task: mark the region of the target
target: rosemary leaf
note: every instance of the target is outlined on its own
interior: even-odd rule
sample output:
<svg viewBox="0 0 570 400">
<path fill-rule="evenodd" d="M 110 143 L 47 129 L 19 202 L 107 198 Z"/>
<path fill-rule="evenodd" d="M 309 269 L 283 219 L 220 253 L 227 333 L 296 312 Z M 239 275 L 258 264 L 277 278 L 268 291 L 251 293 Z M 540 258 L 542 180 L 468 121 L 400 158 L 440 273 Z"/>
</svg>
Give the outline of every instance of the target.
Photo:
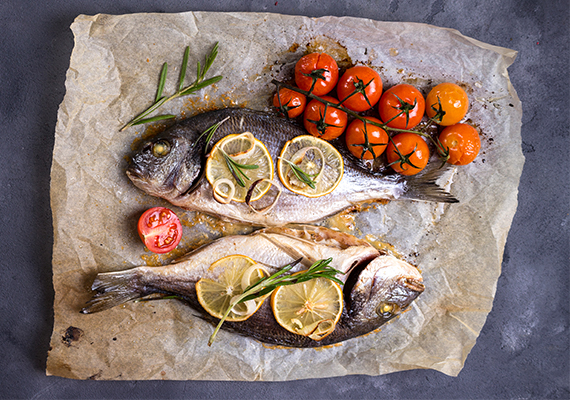
<svg viewBox="0 0 570 400">
<path fill-rule="evenodd" d="M 162 97 L 162 95 L 165 84 L 167 73 L 168 66 L 166 62 L 163 65 L 160 76 L 159 83 L 155 100 L 155 102 L 158 102 Z"/>
<path fill-rule="evenodd" d="M 315 183 L 316 183 L 312 178 L 312 176 L 308 174 L 303 171 L 296 165 L 290 161 L 282 158 L 280 158 L 289 164 L 294 174 L 297 178 L 298 179 L 313 189 L 315 189 L 316 188 Z"/>
<path fill-rule="evenodd" d="M 186 73 L 189 55 L 189 46 L 187 46 L 184 53 L 183 60 L 180 73 L 178 91 L 180 92 L 184 88 L 184 84 Z"/>
<path fill-rule="evenodd" d="M 145 119 L 143 119 L 133 123 L 132 125 L 138 125 L 163 120 L 175 118 L 175 116 L 170 114 L 165 114 L 167 115 L 161 115 Z"/>
<path fill-rule="evenodd" d="M 182 96 L 188 95 L 200 90 L 205 87 L 218 82 L 219 81 L 224 77 L 220 76 L 216 76 L 214 77 L 209 79 L 189 86 L 182 91 L 179 95 Z"/>
</svg>

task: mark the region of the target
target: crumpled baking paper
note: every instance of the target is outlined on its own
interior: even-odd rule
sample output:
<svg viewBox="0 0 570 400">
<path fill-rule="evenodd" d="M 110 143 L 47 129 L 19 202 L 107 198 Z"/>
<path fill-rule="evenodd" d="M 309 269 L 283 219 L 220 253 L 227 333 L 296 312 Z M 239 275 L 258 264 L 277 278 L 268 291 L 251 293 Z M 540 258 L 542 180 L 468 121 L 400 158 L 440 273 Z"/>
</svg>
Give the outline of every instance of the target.
<svg viewBox="0 0 570 400">
<path fill-rule="evenodd" d="M 55 291 L 53 332 L 46 374 L 78 379 L 287 380 L 358 374 L 378 375 L 407 369 L 430 368 L 455 377 L 460 371 L 492 307 L 505 242 L 517 204 L 517 189 L 524 160 L 521 149 L 521 104 L 509 80 L 507 70 L 517 52 L 482 43 L 452 30 L 421 24 L 332 17 L 312 18 L 272 14 L 191 12 L 178 14 L 80 15 L 71 26 L 76 40 L 66 77 L 66 94 L 58 113 L 51 176 L 51 201 L 54 227 L 53 280 Z M 90 286 L 96 273 L 124 269 L 143 264 L 161 265 L 220 235 L 251 232 L 251 228 L 221 222 L 217 219 L 176 209 L 184 225 L 184 241 L 172 255 L 160 256 L 146 252 L 136 233 L 136 220 L 146 208 L 167 204 L 136 189 L 125 176 L 126 156 L 140 138 L 162 129 L 164 123 L 119 130 L 154 101 L 161 64 L 169 62 L 165 95 L 175 91 L 185 45 L 191 47 L 187 83 L 194 79 L 193 68 L 207 53 L 219 41 L 219 55 L 208 76 L 223 75 L 223 81 L 192 96 L 170 102 L 159 111 L 183 118 L 213 108 L 237 106 L 268 110 L 274 89 L 270 79 L 289 80 L 296 61 L 308 51 L 327 51 L 343 66 L 365 62 L 380 71 L 385 87 L 406 81 L 425 91 L 443 81 L 457 82 L 467 90 L 471 103 L 467 119 L 481 131 L 482 149 L 478 159 L 468 166 L 454 168 L 441 180 L 461 202 L 450 205 L 398 200 L 327 220 L 323 224 L 352 233 L 376 244 L 388 243 L 406 259 L 421 268 L 427 289 L 407 312 L 377 332 L 330 347 L 315 349 L 274 348 L 245 337 L 222 331 L 213 347 L 206 346 L 213 327 L 197 317 L 194 311 L 176 300 L 135 302 L 90 316 L 78 313 L 91 296 Z"/>
</svg>

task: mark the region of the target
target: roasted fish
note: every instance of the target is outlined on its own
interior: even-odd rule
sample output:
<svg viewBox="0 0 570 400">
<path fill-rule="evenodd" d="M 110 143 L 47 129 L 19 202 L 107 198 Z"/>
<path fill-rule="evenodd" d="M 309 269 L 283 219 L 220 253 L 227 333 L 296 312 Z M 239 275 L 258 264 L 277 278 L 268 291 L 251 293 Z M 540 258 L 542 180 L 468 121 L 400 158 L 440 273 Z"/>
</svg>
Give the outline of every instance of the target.
<svg viewBox="0 0 570 400">
<path fill-rule="evenodd" d="M 201 278 L 215 278 L 209 267 L 220 258 L 237 254 L 244 255 L 267 267 L 270 273 L 276 272 L 283 266 L 302 257 L 302 262 L 291 273 L 305 269 L 317 260 L 332 258 L 331 266 L 345 274 L 336 276 L 345 283 L 343 288 L 344 306 L 341 317 L 334 330 L 320 341 L 292 333 L 281 327 L 274 318 L 269 301 L 265 301 L 256 313 L 243 322 L 226 322 L 221 328 L 271 344 L 292 347 L 316 347 L 341 342 L 373 331 L 409 307 L 412 302 L 424 289 L 421 275 L 415 267 L 391 255 L 381 253 L 367 242 L 350 235 L 321 227 L 300 226 L 292 228 L 277 227 L 260 230 L 249 235 L 227 236 L 214 241 L 188 254 L 173 264 L 161 267 L 142 266 L 122 271 L 101 273 L 95 278 L 92 289 L 97 293 L 81 312 L 90 313 L 102 311 L 131 300 L 155 294 L 174 295 L 184 300 L 205 319 L 215 324 L 219 321 L 211 316 L 201 307 L 196 294 L 196 282 Z"/>
<path fill-rule="evenodd" d="M 457 202 L 454 197 L 435 184 L 438 172 L 412 177 L 405 177 L 398 175 L 378 175 L 363 167 L 338 144 L 337 148 L 344 154 L 344 174 L 340 183 L 332 193 L 316 198 L 309 198 L 286 190 L 276 178 L 273 183 L 280 186 L 281 194 L 273 208 L 263 212 L 256 212 L 243 202 L 233 202 L 224 205 L 214 199 L 212 186 L 204 177 L 206 136 L 204 132 L 213 125 L 223 121 L 209 143 L 214 143 L 229 134 L 249 132 L 264 143 L 275 163 L 285 143 L 294 137 L 307 133 L 299 126 L 273 114 L 244 109 L 223 109 L 198 115 L 180 122 L 154 137 L 142 143 L 140 149 L 132 157 L 126 174 L 135 185 L 149 194 L 166 199 L 171 203 L 185 209 L 214 215 L 226 220 L 233 220 L 260 226 L 281 226 L 291 223 L 312 223 L 362 203 L 386 199 L 413 199 L 440 202 Z"/>
</svg>

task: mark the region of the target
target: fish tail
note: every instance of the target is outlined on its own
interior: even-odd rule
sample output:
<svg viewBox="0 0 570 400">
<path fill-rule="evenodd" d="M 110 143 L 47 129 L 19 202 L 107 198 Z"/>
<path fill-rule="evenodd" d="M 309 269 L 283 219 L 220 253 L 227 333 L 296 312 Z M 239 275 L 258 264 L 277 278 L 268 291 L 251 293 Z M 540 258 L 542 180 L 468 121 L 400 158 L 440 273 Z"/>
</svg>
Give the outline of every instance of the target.
<svg viewBox="0 0 570 400">
<path fill-rule="evenodd" d="M 457 203 L 460 201 L 435 182 L 442 176 L 446 169 L 441 168 L 432 170 L 422 175 L 409 177 L 406 183 L 406 191 L 402 194 L 401 198 L 413 199 L 436 202 L 451 203 Z"/>
<path fill-rule="evenodd" d="M 103 273 L 99 273 L 92 284 L 92 290 L 97 292 L 81 311 L 81 313 L 86 314 L 98 312 L 106 310 L 134 299 L 142 297 L 146 295 L 144 285 L 140 284 L 139 274 L 137 268 L 134 268 L 129 270 L 123 271 Z"/>
</svg>

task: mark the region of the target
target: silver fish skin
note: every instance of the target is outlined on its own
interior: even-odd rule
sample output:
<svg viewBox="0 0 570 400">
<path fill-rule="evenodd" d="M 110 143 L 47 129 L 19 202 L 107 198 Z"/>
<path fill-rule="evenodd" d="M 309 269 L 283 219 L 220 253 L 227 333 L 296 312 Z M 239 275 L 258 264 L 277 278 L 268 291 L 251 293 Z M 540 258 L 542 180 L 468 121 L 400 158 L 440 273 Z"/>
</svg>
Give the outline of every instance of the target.
<svg viewBox="0 0 570 400">
<path fill-rule="evenodd" d="M 275 165 L 282 148 L 287 141 L 297 136 L 307 134 L 304 129 L 289 121 L 273 114 L 245 109 L 234 109 L 228 108 L 201 114 L 182 121 L 143 143 L 140 148 L 132 157 L 126 173 L 133 183 L 148 194 L 165 199 L 175 205 L 188 210 L 202 212 L 225 220 L 242 222 L 259 226 L 281 226 L 292 223 L 313 223 L 363 203 L 381 200 L 408 199 L 441 202 L 458 202 L 455 198 L 434 183 L 442 172 L 437 170 L 410 177 L 405 177 L 395 173 L 386 175 L 375 174 L 363 166 L 338 141 L 335 145 L 343 155 L 345 162 L 343 178 L 337 188 L 330 194 L 316 198 L 310 198 L 290 192 L 279 181 L 277 176 L 274 180 L 282 192 L 275 206 L 265 213 L 254 212 L 246 203 L 233 202 L 224 205 L 214 199 L 212 187 L 203 175 L 205 139 L 204 131 L 217 122 L 224 121 L 211 140 L 212 144 L 229 134 L 249 131 L 266 145 Z M 157 145 L 167 144 L 170 149 L 169 154 L 157 156 L 152 150 Z"/>
<path fill-rule="evenodd" d="M 268 344 L 299 348 L 316 347 L 337 343 L 372 332 L 405 310 L 424 289 L 421 275 L 415 267 L 392 256 L 380 252 L 367 242 L 350 235 L 322 227 L 300 226 L 283 228 L 266 228 L 247 235 L 228 236 L 216 240 L 188 254 L 174 263 L 160 267 L 141 266 L 122 271 L 99 273 L 93 282 L 92 289 L 96 293 L 81 312 L 86 314 L 103 311 L 126 302 L 158 293 L 180 297 L 207 321 L 217 324 L 218 320 L 210 315 L 202 308 L 197 299 L 195 285 L 200 278 L 216 279 L 216 272 L 208 270 L 212 263 L 223 257 L 236 254 L 244 255 L 265 266 L 271 274 L 300 257 L 302 261 L 290 273 L 305 269 L 317 260 L 332 258 L 331 266 L 346 274 L 336 276 L 343 282 L 344 306 L 342 316 L 333 332 L 319 341 L 287 331 L 276 322 L 272 312 L 269 299 L 265 301 L 257 312 L 245 321 L 224 323 L 222 329 L 253 338 Z"/>
</svg>

